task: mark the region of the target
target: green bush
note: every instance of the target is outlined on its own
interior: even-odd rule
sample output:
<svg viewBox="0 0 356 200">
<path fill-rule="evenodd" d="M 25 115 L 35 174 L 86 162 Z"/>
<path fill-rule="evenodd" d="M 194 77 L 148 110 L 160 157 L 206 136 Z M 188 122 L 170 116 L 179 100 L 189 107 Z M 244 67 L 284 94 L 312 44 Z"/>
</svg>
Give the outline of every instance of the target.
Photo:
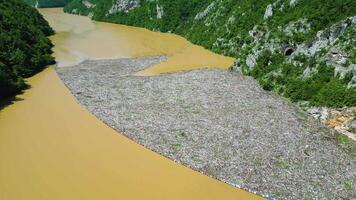
<svg viewBox="0 0 356 200">
<path fill-rule="evenodd" d="M 9 96 L 13 94 L 18 92 L 25 87 L 25 84 L 22 78 L 13 73 L 13 71 L 9 70 L 4 64 L 0 63 L 0 93 L 1 97 Z"/>
<path fill-rule="evenodd" d="M 40 71 L 48 65 L 54 63 L 54 59 L 51 55 L 53 51 L 51 49 L 53 45 L 47 37 L 48 36 L 54 33 L 48 24 L 38 12 L 36 9 L 32 8 L 19 0 L 0 0 L 0 81 L 0 100 L 11 95 L 15 94 L 25 87 L 23 79 L 33 75 Z"/>
<path fill-rule="evenodd" d="M 23 0 L 23 1 L 31 6 L 38 6 L 40 8 L 57 7 L 62 7 L 64 6 L 72 0 Z"/>
<path fill-rule="evenodd" d="M 345 82 L 349 81 L 352 74 L 348 73 L 343 80 L 339 80 L 339 77 L 334 77 L 334 67 L 323 62 L 318 62 L 314 59 L 305 60 L 306 58 L 302 56 L 297 57 L 297 60 L 305 62 L 303 66 L 296 66 L 286 61 L 286 57 L 280 54 L 273 54 L 267 50 L 263 52 L 257 60 L 257 63 L 252 70 L 248 71 L 247 74 L 255 78 L 265 90 L 271 90 L 290 98 L 293 102 L 304 101 L 310 101 L 310 104 L 314 106 L 340 107 L 345 106 L 356 106 L 356 91 L 353 89 L 347 89 Z M 302 74 L 307 67 L 316 68 L 317 72 L 312 73 L 310 77 L 303 77 Z"/>
<path fill-rule="evenodd" d="M 351 89 L 347 89 L 347 87 L 341 83 L 338 79 L 334 79 L 322 87 L 318 92 L 311 100 L 311 105 L 313 105 L 331 107 L 356 106 L 356 91 Z"/>
</svg>

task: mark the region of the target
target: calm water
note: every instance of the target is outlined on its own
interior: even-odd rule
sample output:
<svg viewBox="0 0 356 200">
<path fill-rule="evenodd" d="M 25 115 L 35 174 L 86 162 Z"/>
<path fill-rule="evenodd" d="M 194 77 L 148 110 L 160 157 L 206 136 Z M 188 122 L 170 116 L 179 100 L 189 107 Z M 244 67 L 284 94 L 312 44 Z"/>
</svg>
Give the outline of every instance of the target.
<svg viewBox="0 0 356 200">
<path fill-rule="evenodd" d="M 76 64 L 86 59 L 100 59 L 111 58 L 134 57 L 157 55 L 167 55 L 169 60 L 146 70 L 138 74 L 147 75 L 165 72 L 173 72 L 179 70 L 187 70 L 205 67 L 227 68 L 233 64 L 234 60 L 233 58 L 222 56 L 211 52 L 199 46 L 192 44 L 182 37 L 173 34 L 153 32 L 146 29 L 107 23 L 95 22 L 86 17 L 66 14 L 60 9 L 43 9 L 41 12 L 55 30 L 57 34 L 51 38 L 55 45 L 54 54 L 60 66 L 67 66 Z"/>
</svg>

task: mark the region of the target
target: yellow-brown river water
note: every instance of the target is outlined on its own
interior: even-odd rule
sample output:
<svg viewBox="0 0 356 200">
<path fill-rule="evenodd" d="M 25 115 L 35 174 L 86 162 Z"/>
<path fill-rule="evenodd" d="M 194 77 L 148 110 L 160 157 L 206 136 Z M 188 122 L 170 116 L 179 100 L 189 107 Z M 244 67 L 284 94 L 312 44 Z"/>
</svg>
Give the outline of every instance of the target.
<svg viewBox="0 0 356 200">
<path fill-rule="evenodd" d="M 137 144 L 118 133 L 97 119 L 78 104 L 70 92 L 59 79 L 54 69 L 50 67 L 39 74 L 27 80 L 32 87 L 23 94 L 18 96 L 18 101 L 0 111 L 0 200 L 116 200 L 120 199 L 129 200 L 175 200 L 190 199 L 194 200 L 259 199 L 260 197 L 239 189 L 235 188 L 175 163 Z M 78 62 L 84 58 L 105 58 L 124 57 L 165 54 L 173 57 L 165 63 L 146 73 L 155 73 L 165 65 L 173 67 L 159 72 L 173 71 L 174 66 L 168 63 L 186 64 L 178 58 L 186 51 L 176 51 L 180 48 L 199 55 L 199 48 L 205 57 L 214 56 L 203 61 L 214 61 L 219 65 L 219 59 L 226 59 L 198 47 L 193 47 L 187 41 L 180 37 L 168 34 L 154 33 L 143 29 L 102 23 L 92 22 L 84 17 L 64 14 L 58 9 L 47 9 L 41 11 L 59 33 L 51 38 L 55 44 L 55 55 L 61 66 L 71 65 Z M 200 66 L 195 61 L 190 66 Z M 168 45 L 173 42 L 175 48 Z M 162 37 L 157 40 L 153 37 Z"/>
<path fill-rule="evenodd" d="M 109 23 L 95 22 L 86 17 L 66 14 L 60 9 L 42 9 L 41 13 L 45 16 L 49 23 L 55 30 L 58 33 L 50 38 L 55 45 L 54 50 L 54 55 L 56 58 L 59 66 L 70 66 L 78 63 L 86 59 L 105 59 L 129 57 L 136 57 L 158 55 L 168 55 L 168 60 L 162 63 L 138 73 L 142 75 L 150 75 L 167 72 L 172 72 L 180 70 L 190 70 L 204 67 L 227 68 L 233 64 L 234 58 L 227 57 L 216 54 L 201 47 L 190 43 L 184 38 L 173 34 L 165 33 L 153 32 L 146 29 Z"/>
</svg>

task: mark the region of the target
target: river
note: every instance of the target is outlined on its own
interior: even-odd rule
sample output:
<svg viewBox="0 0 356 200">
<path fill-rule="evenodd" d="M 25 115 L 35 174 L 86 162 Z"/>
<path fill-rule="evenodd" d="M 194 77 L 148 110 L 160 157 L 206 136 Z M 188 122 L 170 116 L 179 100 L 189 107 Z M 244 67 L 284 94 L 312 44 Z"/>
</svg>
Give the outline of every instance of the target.
<svg viewBox="0 0 356 200">
<path fill-rule="evenodd" d="M 259 199 L 259 197 L 243 190 L 234 188 L 226 184 L 189 169 L 170 160 L 139 145 L 115 131 L 100 121 L 78 104 L 73 96 L 59 78 L 54 68 L 50 67 L 26 81 L 32 87 L 17 97 L 17 101 L 0 111 L 0 199 L 13 200 L 40 200 L 49 199 L 53 200 L 104 199 L 146 199 L 205 199 Z M 233 60 L 212 53 L 202 48 L 191 44 L 181 37 L 170 34 L 156 33 L 143 29 L 104 23 L 93 22 L 84 17 L 65 14 L 58 9 L 46 9 L 41 11 L 58 33 L 53 38 L 55 55 L 60 67 L 72 65 L 86 59 L 103 59 L 121 57 L 133 57 L 162 54 L 169 56 L 167 62 L 146 71 L 142 75 L 173 71 L 190 59 L 181 61 L 177 58 L 193 51 L 201 63 L 195 62 L 183 69 L 191 69 L 203 66 L 213 66 L 228 67 L 228 60 L 219 65 L 220 59 Z M 172 67 L 162 70 L 164 65 Z M 213 57 L 205 59 L 209 54 Z M 199 54 L 198 50 L 204 52 Z"/>
<path fill-rule="evenodd" d="M 206 67 L 222 68 L 225 69 L 233 64 L 234 58 L 227 57 L 219 55 L 191 43 L 184 38 L 175 34 L 155 32 L 150 31 L 146 29 L 115 24 L 99 22 L 93 21 L 86 17 L 67 14 L 63 13 L 62 9 L 42 9 L 41 12 L 46 18 L 57 34 L 51 37 L 51 39 L 55 45 L 54 50 L 54 55 L 56 58 L 59 66 L 70 66 L 78 63 L 86 59 L 98 59 L 127 58 L 158 55 L 167 55 L 169 60 L 138 73 L 144 75 L 149 75 L 182 70 L 188 70 Z"/>
</svg>

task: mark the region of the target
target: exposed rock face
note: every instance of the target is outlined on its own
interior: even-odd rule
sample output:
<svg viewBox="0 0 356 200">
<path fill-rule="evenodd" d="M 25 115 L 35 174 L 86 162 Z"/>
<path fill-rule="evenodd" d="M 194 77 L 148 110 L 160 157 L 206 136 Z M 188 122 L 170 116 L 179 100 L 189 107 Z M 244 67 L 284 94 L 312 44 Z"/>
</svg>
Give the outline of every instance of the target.
<svg viewBox="0 0 356 200">
<path fill-rule="evenodd" d="M 273 9 L 272 4 L 271 4 L 267 6 L 264 16 L 264 19 L 266 19 L 272 16 L 273 14 Z"/>
<path fill-rule="evenodd" d="M 293 6 L 297 3 L 298 0 L 290 0 L 290 5 Z"/>
<path fill-rule="evenodd" d="M 356 74 L 355 72 L 351 80 L 348 84 L 348 88 L 356 88 Z"/>
<path fill-rule="evenodd" d="M 109 14 L 114 14 L 120 12 L 124 12 L 128 13 L 131 10 L 139 6 L 140 4 L 140 0 L 117 0 L 112 6 L 110 10 L 109 11 L 108 10 Z"/>
<path fill-rule="evenodd" d="M 199 20 L 207 16 L 215 5 L 215 4 L 214 0 L 203 12 L 199 12 L 195 17 L 195 20 Z"/>
<path fill-rule="evenodd" d="M 309 109 L 308 108 L 307 112 L 316 119 L 320 120 L 321 122 L 325 123 L 329 116 L 329 110 L 326 108 L 316 108 L 314 107 Z"/>
<path fill-rule="evenodd" d="M 352 118 L 348 120 L 345 124 L 346 130 L 353 133 L 356 133 L 356 122 L 355 117 L 352 117 Z"/>
<path fill-rule="evenodd" d="M 162 19 L 164 12 L 163 7 L 157 4 L 156 4 L 157 18 L 158 19 Z"/>
<path fill-rule="evenodd" d="M 346 53 L 341 50 L 337 48 L 331 48 L 327 55 L 326 59 L 329 63 L 338 64 L 345 64 L 347 60 L 348 57 Z"/>
<path fill-rule="evenodd" d="M 337 41 L 337 40 L 340 36 L 344 34 L 344 33 L 348 27 L 355 26 L 355 24 L 350 23 L 346 23 L 346 21 L 350 21 L 352 19 L 347 19 L 349 20 L 342 21 L 339 23 L 333 26 L 328 29 L 324 30 L 318 32 L 312 42 L 300 45 L 299 45 L 297 51 L 296 49 L 296 54 L 300 53 L 309 56 L 314 56 L 318 53 L 320 53 L 323 49 L 332 47 Z"/>
<path fill-rule="evenodd" d="M 292 36 L 297 33 L 308 33 L 310 31 L 311 27 L 310 23 L 307 22 L 309 21 L 305 18 L 298 19 L 300 20 L 290 22 L 284 29 L 283 27 L 283 32 L 287 34 L 285 35 Z"/>
<path fill-rule="evenodd" d="M 248 55 L 248 57 L 246 59 L 246 64 L 250 69 L 254 67 L 254 65 L 258 64 L 257 63 L 256 61 L 259 55 L 259 51 L 258 53 L 257 51 L 253 53 Z"/>
<path fill-rule="evenodd" d="M 81 2 L 83 3 L 83 4 L 86 8 L 90 9 L 91 8 L 95 8 L 96 6 L 96 5 L 86 0 Z"/>
<path fill-rule="evenodd" d="M 356 118 L 355 120 L 356 112 L 356 107 L 344 108 L 338 109 L 318 108 L 314 107 L 307 110 L 307 112 L 313 116 L 315 118 L 319 120 L 327 126 L 333 129 L 339 133 L 347 136 L 353 140 L 356 141 Z"/>
<path fill-rule="evenodd" d="M 312 58 L 317 60 L 317 62 L 321 62 L 325 61 L 328 65 L 332 65 L 334 69 L 334 76 L 343 79 L 351 74 L 351 79 L 346 86 L 349 88 L 356 88 L 356 65 L 350 58 L 350 47 L 355 50 L 355 40 L 352 34 L 356 29 L 356 16 L 353 16 L 339 22 L 326 29 L 318 31 L 314 38 L 311 41 L 299 44 L 292 43 L 286 44 L 278 39 L 271 38 L 271 32 L 267 23 L 260 25 L 256 25 L 248 32 L 253 41 L 248 45 L 243 45 L 242 49 L 247 48 L 249 53 L 245 58 L 245 64 L 249 70 L 253 69 L 257 62 L 263 50 L 268 50 L 273 53 L 281 53 L 289 57 L 288 61 L 297 67 L 301 67 L 303 63 L 296 62 L 294 59 L 300 56 L 304 56 L 308 59 Z M 328 126 L 340 133 L 348 136 L 353 139 L 356 138 L 353 130 L 354 120 L 349 114 L 344 114 L 350 112 L 346 108 L 342 109 L 314 108 L 309 108 L 308 113 Z M 302 18 L 290 22 L 283 27 L 278 28 L 288 36 L 293 37 L 299 34 L 306 34 L 310 32 L 311 26 L 307 18 Z M 265 20 L 273 16 L 273 9 L 278 9 L 278 0 L 276 2 L 267 6 L 264 16 Z M 301 76 L 305 79 L 318 72 L 317 68 L 311 66 L 305 68 Z M 242 71 L 238 64 L 232 68 L 238 71 Z M 299 2 L 292 0 L 289 4 L 294 5 Z M 279 71 L 274 71 L 269 74 L 278 75 Z M 335 114 L 336 110 L 340 110 L 340 116 Z M 244 60 L 239 58 L 238 63 Z M 354 108 L 350 108 L 353 112 Z"/>
<path fill-rule="evenodd" d="M 307 58 L 314 58 L 319 61 L 326 61 L 328 64 L 333 66 L 335 70 L 335 77 L 338 76 L 342 79 L 349 73 L 353 75 L 348 85 L 347 83 L 349 89 L 355 87 L 356 73 L 355 63 L 350 62 L 350 59 L 348 55 L 345 51 L 345 46 L 351 46 L 355 39 L 351 38 L 351 36 L 344 34 L 348 31 L 356 30 L 356 16 L 345 19 L 327 29 L 319 31 L 314 38 L 310 42 L 299 44 L 294 47 L 293 44 L 284 44 L 276 39 L 271 39 L 270 36 L 271 33 L 266 26 L 254 26 L 252 30 L 249 31 L 249 34 L 252 39 L 252 43 L 244 48 L 249 48 L 250 53 L 246 56 L 245 63 L 248 68 L 251 69 L 257 64 L 257 61 L 262 51 L 266 49 L 274 53 L 280 52 L 287 56 L 290 56 L 289 61 L 297 66 L 301 64 L 294 61 L 297 56 L 304 56 Z M 310 30 L 310 25 L 307 20 L 307 19 L 303 18 L 295 22 L 291 22 L 281 29 L 285 33 L 290 36 L 301 33 L 308 33 Z M 307 67 L 304 71 L 302 76 L 306 78 L 310 76 L 312 72 L 317 73 L 316 69 Z M 348 38 L 341 40 L 342 37 Z"/>
</svg>

